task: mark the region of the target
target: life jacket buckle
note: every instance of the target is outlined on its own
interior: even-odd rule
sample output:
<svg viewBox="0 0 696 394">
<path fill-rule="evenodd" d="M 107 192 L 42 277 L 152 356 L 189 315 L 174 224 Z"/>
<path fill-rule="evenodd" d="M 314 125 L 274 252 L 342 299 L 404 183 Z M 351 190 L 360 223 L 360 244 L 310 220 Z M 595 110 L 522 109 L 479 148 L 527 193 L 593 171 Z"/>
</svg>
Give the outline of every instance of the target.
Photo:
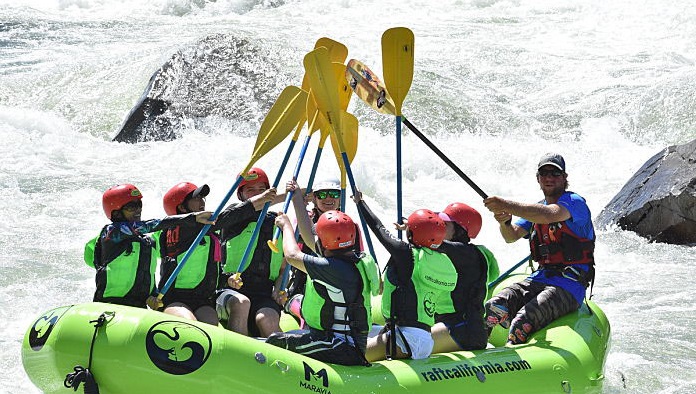
<svg viewBox="0 0 696 394">
<path fill-rule="evenodd" d="M 570 265 L 565 267 L 562 271 L 562 276 L 573 281 L 578 282 L 583 282 L 584 280 L 585 274 L 579 269 Z"/>
</svg>

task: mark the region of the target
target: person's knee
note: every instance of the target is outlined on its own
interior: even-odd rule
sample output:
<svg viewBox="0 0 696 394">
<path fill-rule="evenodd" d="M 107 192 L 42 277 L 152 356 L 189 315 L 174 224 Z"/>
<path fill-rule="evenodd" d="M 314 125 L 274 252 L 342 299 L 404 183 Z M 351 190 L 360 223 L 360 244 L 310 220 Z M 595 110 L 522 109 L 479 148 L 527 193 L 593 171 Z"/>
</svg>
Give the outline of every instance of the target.
<svg viewBox="0 0 696 394">
<path fill-rule="evenodd" d="M 261 308 L 257 313 L 255 317 L 255 321 L 258 328 L 262 335 L 267 336 L 275 332 L 279 332 L 280 330 L 279 324 L 280 320 L 280 315 L 274 310 L 270 308 Z"/>
<path fill-rule="evenodd" d="M 511 322 L 510 327 L 508 338 L 508 342 L 512 344 L 519 344 L 526 343 L 529 337 L 532 333 L 536 331 L 535 327 L 533 325 L 526 317 L 517 315 Z"/>
<path fill-rule="evenodd" d="M 198 308 L 194 313 L 197 319 L 198 320 L 213 325 L 217 325 L 219 321 L 217 312 L 216 312 L 215 308 L 206 305 Z"/>
<path fill-rule="evenodd" d="M 251 303 L 249 298 L 241 294 L 229 297 L 226 305 L 231 316 L 235 312 L 246 311 L 248 312 L 251 306 Z"/>
</svg>

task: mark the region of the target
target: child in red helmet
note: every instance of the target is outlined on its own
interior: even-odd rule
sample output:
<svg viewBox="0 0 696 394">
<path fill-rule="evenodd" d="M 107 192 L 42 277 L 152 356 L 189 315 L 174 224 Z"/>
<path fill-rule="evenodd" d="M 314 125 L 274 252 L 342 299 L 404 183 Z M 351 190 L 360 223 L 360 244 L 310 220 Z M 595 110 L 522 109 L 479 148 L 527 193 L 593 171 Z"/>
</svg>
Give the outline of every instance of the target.
<svg viewBox="0 0 696 394">
<path fill-rule="evenodd" d="M 438 250 L 448 256 L 452 261 L 458 274 L 455 288 L 448 297 L 438 304 L 435 319 L 437 323 L 432 327 L 431 332 L 434 342 L 433 352 L 438 353 L 451 351 L 484 349 L 487 345 L 488 334 L 484 321 L 484 303 L 487 293 L 487 283 L 497 278 L 499 271 L 496 259 L 488 249 L 480 245 L 474 245 L 470 241 L 478 235 L 482 225 L 481 214 L 467 204 L 456 202 L 448 205 L 439 215 L 444 221 L 446 226 L 445 240 Z"/>
<path fill-rule="evenodd" d="M 220 226 L 225 258 L 223 282 L 226 286 L 219 292 L 216 302 L 218 317 L 226 324 L 228 329 L 246 335 L 267 337 L 270 333 L 281 331 L 279 324 L 280 320 L 281 302 L 280 283 L 282 279 L 281 274 L 285 264 L 282 253 L 273 253 L 266 243 L 272 239 L 275 214 L 269 212 L 263 222 L 252 252 L 242 269 L 241 275 L 228 275 L 236 272 L 256 226 L 259 214 L 266 202 L 274 203 L 283 202 L 284 195 L 277 195 L 275 187 L 271 189 L 267 174 L 261 168 L 251 168 L 244 177 L 237 191 L 237 195 L 241 202 L 228 207 L 231 219 Z"/>
<path fill-rule="evenodd" d="M 222 261 L 222 248 L 216 230 L 227 223 L 231 217 L 230 210 L 223 210 L 218 216 L 215 225 L 210 228 L 191 255 L 163 298 L 166 313 L 215 325 L 219 323 L 215 302 Z M 176 226 L 160 232 L 159 240 L 161 259 L 161 269 L 160 288 L 164 285 L 204 226 L 200 224 L 195 226 Z M 163 197 L 163 204 L 166 215 L 184 214 L 205 210 L 205 197 L 211 192 L 208 185 L 198 186 L 189 182 L 181 182 L 171 188 Z"/>
<path fill-rule="evenodd" d="M 301 311 L 309 330 L 305 331 L 272 334 L 266 342 L 324 362 L 346 365 L 368 365 L 364 355 L 367 339 L 367 335 L 371 325 L 371 296 L 377 294 L 379 290 L 378 270 L 373 259 L 359 251 L 357 239 L 358 235 L 357 227 L 350 217 L 343 212 L 332 210 L 322 213 L 316 223 L 316 233 L 318 237 L 318 245 L 323 257 L 310 255 L 302 252 L 295 239 L 293 226 L 287 215 L 279 213 L 274 222 L 283 231 L 285 240 L 283 248 L 288 263 L 307 274 L 308 280 Z"/>
<path fill-rule="evenodd" d="M 425 209 L 416 210 L 408 218 L 407 242 L 393 237 L 362 199 L 361 193 L 357 192 L 353 197 L 359 211 L 367 224 L 390 254 L 385 273 L 382 301 L 382 312 L 387 323 L 384 329 L 375 337 L 368 338 L 366 356 L 369 361 L 384 359 L 401 358 L 424 359 L 432 353 L 433 341 L 430 332 L 439 300 L 447 297 L 454 288 L 457 280 L 457 273 L 450 258 L 437 250 L 445 238 L 446 229 L 444 221 L 435 212 Z"/>
<path fill-rule="evenodd" d="M 144 308 L 147 305 L 154 310 L 162 306 L 156 296 L 155 279 L 155 271 L 158 254 L 158 245 L 154 238 L 147 234 L 179 225 L 194 226 L 198 223 L 210 224 L 211 212 L 199 212 L 192 214 L 167 217 L 163 219 L 141 220 L 142 204 L 142 194 L 133 184 L 121 184 L 110 188 L 103 194 L 102 203 L 105 215 L 113 222 L 102 228 L 99 236 L 89 241 L 85 247 L 85 262 L 96 269 L 96 290 L 93 301 L 111 303 Z"/>
</svg>

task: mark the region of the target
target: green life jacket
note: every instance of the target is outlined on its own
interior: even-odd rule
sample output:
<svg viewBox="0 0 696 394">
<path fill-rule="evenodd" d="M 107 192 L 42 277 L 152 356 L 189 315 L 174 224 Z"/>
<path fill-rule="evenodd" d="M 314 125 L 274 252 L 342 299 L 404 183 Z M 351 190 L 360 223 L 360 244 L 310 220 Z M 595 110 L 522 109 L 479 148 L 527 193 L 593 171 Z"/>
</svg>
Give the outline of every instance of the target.
<svg viewBox="0 0 696 394">
<path fill-rule="evenodd" d="M 487 265 L 487 284 L 491 283 L 498 278 L 500 274 L 499 267 L 497 260 L 493 254 L 489 249 L 482 245 L 475 245 L 483 255 L 485 257 Z"/>
<path fill-rule="evenodd" d="M 229 273 L 236 272 L 242 259 L 256 226 L 256 222 L 252 222 L 236 236 L 226 241 L 226 255 L 224 271 Z M 272 253 L 270 264 L 269 279 L 274 282 L 278 277 L 284 257 L 282 250 L 282 233 L 276 242 L 280 253 Z M 241 271 L 244 272 L 250 265 L 259 242 L 258 239 L 252 246 L 247 262 Z M 267 247 L 265 244 L 263 247 Z"/>
<path fill-rule="evenodd" d="M 214 255 L 215 242 L 207 233 L 202 239 L 198 246 L 194 248 L 189 258 L 184 266 L 178 274 L 172 288 L 181 289 L 195 289 L 205 281 L 208 274 L 208 267 Z M 173 262 L 169 262 L 170 266 L 165 270 L 170 273 L 162 272 L 162 279 L 167 280 L 176 267 Z M 176 256 L 176 265 L 180 263 L 186 253 L 182 253 Z M 217 268 L 214 273 L 215 277 L 209 279 L 209 282 L 217 284 Z M 170 233 L 170 229 L 165 233 Z"/>
<path fill-rule="evenodd" d="M 341 290 L 326 283 L 310 278 L 307 282 L 301 309 L 302 316 L 310 327 L 317 330 L 326 331 L 348 335 L 366 335 L 372 323 L 371 306 L 371 295 L 378 295 L 380 284 L 378 268 L 373 258 L 369 255 L 365 254 L 355 265 L 360 274 L 362 285 L 361 295 L 353 303 L 349 303 Z M 351 332 L 351 326 L 354 327 L 355 332 Z"/>
<path fill-rule="evenodd" d="M 117 298 L 142 299 L 143 304 L 147 297 L 155 289 L 155 274 L 159 255 L 156 241 L 152 240 L 153 248 L 148 247 L 144 248 L 139 242 L 129 242 L 130 247 L 126 247 L 123 252 L 111 261 L 105 264 L 101 260 L 101 248 L 98 244 L 101 234 L 87 242 L 84 251 L 84 258 L 87 265 L 97 269 L 97 290 L 95 294 L 95 301 L 99 301 L 105 298 Z M 144 274 L 148 275 L 150 280 L 149 289 L 138 289 L 135 281 L 143 279 L 138 277 Z"/>
<path fill-rule="evenodd" d="M 429 327 L 434 324 L 434 317 L 438 302 L 443 302 L 448 299 L 451 291 L 455 288 L 458 275 L 452 262 L 445 254 L 426 248 L 414 248 L 412 250 L 414 265 L 411 281 L 416 293 L 416 309 L 418 322 Z M 384 282 L 384 293 L 382 299 L 382 312 L 387 320 L 392 318 L 392 295 L 397 289 L 397 284 L 391 283 L 387 278 Z M 395 300 L 396 303 L 402 300 Z M 397 324 L 399 323 L 397 315 Z"/>
</svg>

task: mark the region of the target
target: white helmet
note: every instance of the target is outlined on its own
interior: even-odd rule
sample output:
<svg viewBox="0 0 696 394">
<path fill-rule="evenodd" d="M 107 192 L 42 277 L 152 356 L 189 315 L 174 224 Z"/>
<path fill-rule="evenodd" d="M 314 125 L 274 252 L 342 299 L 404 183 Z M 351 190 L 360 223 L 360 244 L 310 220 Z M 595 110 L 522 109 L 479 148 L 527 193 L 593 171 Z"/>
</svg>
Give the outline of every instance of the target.
<svg viewBox="0 0 696 394">
<path fill-rule="evenodd" d="M 340 181 L 338 179 L 332 178 L 334 179 L 328 179 L 322 180 L 318 182 L 314 185 L 312 189 L 313 191 L 328 190 L 336 190 L 340 191 L 341 189 Z"/>
</svg>

